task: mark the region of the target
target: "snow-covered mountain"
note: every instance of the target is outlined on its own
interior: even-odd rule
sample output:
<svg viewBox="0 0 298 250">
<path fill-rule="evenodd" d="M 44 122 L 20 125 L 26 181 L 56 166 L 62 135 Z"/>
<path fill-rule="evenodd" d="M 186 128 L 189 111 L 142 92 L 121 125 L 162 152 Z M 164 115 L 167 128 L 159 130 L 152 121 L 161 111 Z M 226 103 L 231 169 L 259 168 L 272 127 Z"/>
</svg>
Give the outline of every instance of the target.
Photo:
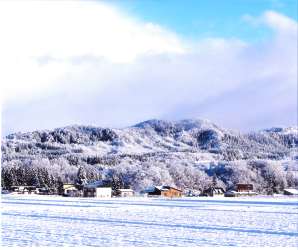
<svg viewBox="0 0 298 250">
<path fill-rule="evenodd" d="M 164 165 L 161 169 L 172 169 L 176 164 L 202 170 L 210 176 L 211 165 L 240 161 L 248 163 L 254 160 L 290 162 L 291 167 L 297 163 L 298 133 L 297 127 L 285 128 L 273 128 L 251 133 L 241 133 L 222 128 L 207 120 L 182 120 L 178 121 L 148 120 L 126 128 L 120 129 L 102 128 L 91 126 L 71 126 L 49 130 L 44 130 L 27 133 L 17 133 L 9 135 L 2 141 L 2 163 L 5 169 L 10 169 L 14 166 L 21 166 L 25 165 L 29 168 L 36 165 L 41 166 L 40 161 L 50 169 L 58 168 L 62 165 L 70 171 L 67 176 L 76 175 L 72 171 L 80 166 L 100 173 L 101 177 L 106 173 L 103 169 L 120 169 L 124 165 L 130 169 L 143 169 L 145 165 L 156 166 Z M 169 181 L 172 176 L 167 177 L 160 177 L 159 182 Z M 144 170 L 145 178 L 148 171 Z"/>
<path fill-rule="evenodd" d="M 2 150 L 4 158 L 13 154 L 16 156 L 24 154 L 28 155 L 45 154 L 50 156 L 53 154 L 61 155 L 74 153 L 79 154 L 103 156 L 108 155 L 137 154 L 154 153 L 161 152 L 165 153 L 182 152 L 201 152 L 215 154 L 223 160 L 248 159 L 250 158 L 271 159 L 280 159 L 291 156 L 291 152 L 298 146 L 298 137 L 297 128 L 274 128 L 252 133 L 242 134 L 221 128 L 207 120 L 183 120 L 174 122 L 159 120 L 149 120 L 127 128 L 121 129 L 101 128 L 89 126 L 70 126 L 53 130 L 36 131 L 28 133 L 19 133 L 8 135 L 2 142 Z"/>
</svg>

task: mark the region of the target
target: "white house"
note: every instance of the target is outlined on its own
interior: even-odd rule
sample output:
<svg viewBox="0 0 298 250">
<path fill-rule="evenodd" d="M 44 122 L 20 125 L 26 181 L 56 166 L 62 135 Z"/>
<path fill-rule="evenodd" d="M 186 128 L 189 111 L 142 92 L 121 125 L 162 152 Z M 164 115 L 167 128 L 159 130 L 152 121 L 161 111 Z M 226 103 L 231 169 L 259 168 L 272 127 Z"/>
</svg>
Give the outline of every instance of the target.
<svg viewBox="0 0 298 250">
<path fill-rule="evenodd" d="M 111 198 L 112 194 L 112 190 L 111 187 L 102 187 L 99 185 L 103 184 L 99 181 L 100 182 L 95 182 L 84 186 L 83 191 L 83 196 L 86 197 L 104 198 Z"/>
<path fill-rule="evenodd" d="M 111 187 L 100 187 L 96 188 L 96 196 L 94 197 L 99 198 L 111 198 L 112 191 Z"/>
<path fill-rule="evenodd" d="M 130 197 L 134 195 L 134 191 L 131 189 L 119 189 L 117 190 L 118 192 L 120 197 Z"/>
</svg>

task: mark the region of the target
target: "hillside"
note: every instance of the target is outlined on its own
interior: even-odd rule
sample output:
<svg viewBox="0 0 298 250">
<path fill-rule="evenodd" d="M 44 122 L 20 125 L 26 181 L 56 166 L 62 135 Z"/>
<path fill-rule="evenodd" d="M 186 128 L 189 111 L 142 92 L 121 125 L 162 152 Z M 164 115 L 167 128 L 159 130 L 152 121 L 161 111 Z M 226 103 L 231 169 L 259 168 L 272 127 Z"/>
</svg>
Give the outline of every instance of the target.
<svg viewBox="0 0 298 250">
<path fill-rule="evenodd" d="M 259 189 L 272 189 L 267 182 L 265 174 L 273 170 L 281 172 L 284 186 L 296 185 L 297 175 L 296 176 L 298 139 L 297 127 L 285 128 L 273 128 L 251 133 L 240 133 L 222 128 L 206 120 L 186 120 L 176 121 L 148 120 L 127 128 L 120 129 L 102 128 L 90 126 L 71 126 L 49 130 L 44 130 L 27 133 L 18 133 L 9 135 L 2 140 L 2 185 L 7 186 L 21 183 L 30 184 L 34 183 L 55 186 L 58 181 L 77 182 L 79 168 L 84 181 L 99 179 L 117 180 L 119 185 L 132 187 L 139 190 L 150 184 L 159 184 L 168 183 L 182 188 L 201 189 L 212 182 L 227 188 L 232 186 L 236 181 L 249 181 L 255 183 Z"/>
</svg>

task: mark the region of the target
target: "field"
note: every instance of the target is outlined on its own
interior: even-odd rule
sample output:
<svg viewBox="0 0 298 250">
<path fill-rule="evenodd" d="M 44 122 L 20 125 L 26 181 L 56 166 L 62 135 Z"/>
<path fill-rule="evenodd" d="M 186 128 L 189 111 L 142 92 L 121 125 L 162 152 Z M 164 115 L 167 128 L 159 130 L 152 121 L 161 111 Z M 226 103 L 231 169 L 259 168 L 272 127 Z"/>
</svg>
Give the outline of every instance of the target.
<svg viewBox="0 0 298 250">
<path fill-rule="evenodd" d="M 298 198 L 272 197 L 236 198 L 195 198 L 167 199 L 138 197 L 132 198 L 114 198 L 106 200 L 87 198 L 66 198 L 57 196 L 15 195 L 2 195 L 2 246 L 142 246 L 146 247 L 153 246 L 206 246 L 210 247 L 219 246 L 282 247 L 298 247 Z"/>
</svg>

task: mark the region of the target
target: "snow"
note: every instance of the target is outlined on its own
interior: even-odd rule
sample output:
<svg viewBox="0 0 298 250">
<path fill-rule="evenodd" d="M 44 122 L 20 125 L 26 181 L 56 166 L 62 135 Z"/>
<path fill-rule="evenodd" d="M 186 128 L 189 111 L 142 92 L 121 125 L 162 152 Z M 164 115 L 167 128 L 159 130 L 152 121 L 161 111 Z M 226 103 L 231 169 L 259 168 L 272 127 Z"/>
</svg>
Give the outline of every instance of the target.
<svg viewBox="0 0 298 250">
<path fill-rule="evenodd" d="M 102 180 L 98 180 L 100 181 L 96 181 L 92 183 L 85 185 L 86 188 L 96 188 L 102 185 L 103 185 L 103 184 Z"/>
<path fill-rule="evenodd" d="M 293 194 L 294 195 L 298 195 L 298 189 L 291 188 L 283 190 Z"/>
<path fill-rule="evenodd" d="M 155 246 L 200 246 L 211 247 L 218 246 L 281 247 L 298 247 L 298 234 L 297 229 L 298 223 L 297 198 L 281 196 L 277 197 L 243 197 L 239 198 L 213 197 L 184 198 L 178 199 L 147 198 L 143 197 L 102 199 L 90 198 L 69 198 L 57 196 L 25 195 L 9 195 L 2 195 L 2 246 L 112 246 L 117 247 L 140 246 L 144 247 Z"/>
<path fill-rule="evenodd" d="M 284 129 L 283 132 L 285 134 L 298 134 L 298 127 L 297 126 L 295 127 L 289 127 Z"/>
</svg>

